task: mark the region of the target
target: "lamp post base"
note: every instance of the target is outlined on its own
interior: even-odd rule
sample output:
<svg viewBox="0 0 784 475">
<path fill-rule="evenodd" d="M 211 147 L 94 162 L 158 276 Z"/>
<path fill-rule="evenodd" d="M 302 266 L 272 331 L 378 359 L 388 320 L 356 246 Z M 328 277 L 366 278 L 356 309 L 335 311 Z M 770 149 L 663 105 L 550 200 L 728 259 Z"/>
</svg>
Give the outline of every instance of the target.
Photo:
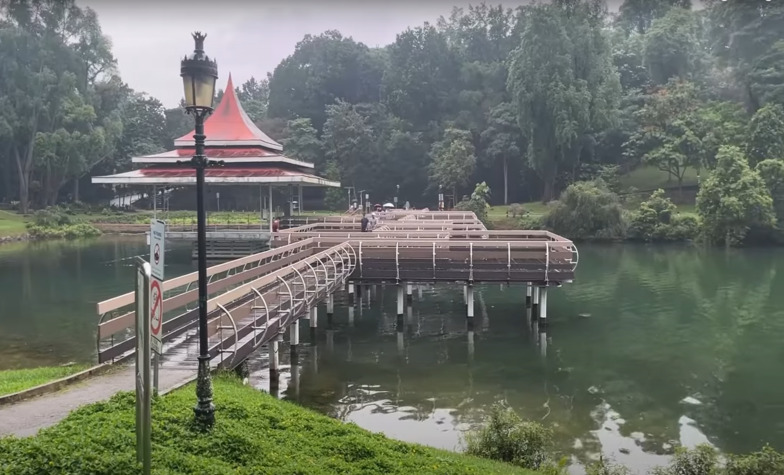
<svg viewBox="0 0 784 475">
<path fill-rule="evenodd" d="M 194 412 L 196 421 L 202 428 L 207 429 L 213 427 L 215 420 L 215 407 L 212 402 L 213 398 L 213 392 L 209 361 L 209 356 L 198 356 L 198 369 L 196 389 L 196 393 L 198 401 L 194 408 Z"/>
</svg>

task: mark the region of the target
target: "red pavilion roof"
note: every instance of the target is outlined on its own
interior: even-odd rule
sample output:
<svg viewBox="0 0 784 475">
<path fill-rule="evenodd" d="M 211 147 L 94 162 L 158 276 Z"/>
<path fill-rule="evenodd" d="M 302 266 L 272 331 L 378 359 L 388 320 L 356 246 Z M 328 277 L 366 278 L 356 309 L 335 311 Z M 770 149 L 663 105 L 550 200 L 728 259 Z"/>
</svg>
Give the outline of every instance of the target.
<svg viewBox="0 0 784 475">
<path fill-rule="evenodd" d="M 246 146 L 260 147 L 275 152 L 282 152 L 283 147 L 258 128 L 249 117 L 242 107 L 236 95 L 232 79 L 230 74 L 223 98 L 213 112 L 205 121 L 204 125 L 206 138 L 205 147 Z M 174 144 L 176 148 L 194 146 L 194 130 L 175 140 Z"/>
</svg>

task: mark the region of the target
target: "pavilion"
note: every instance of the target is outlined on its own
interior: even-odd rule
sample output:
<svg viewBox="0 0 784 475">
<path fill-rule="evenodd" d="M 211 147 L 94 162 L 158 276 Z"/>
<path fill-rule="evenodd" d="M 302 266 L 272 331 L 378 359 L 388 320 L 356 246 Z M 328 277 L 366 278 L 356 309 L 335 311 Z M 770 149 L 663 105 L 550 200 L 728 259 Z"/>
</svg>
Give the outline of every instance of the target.
<svg viewBox="0 0 784 475">
<path fill-rule="evenodd" d="M 283 153 L 283 147 L 257 127 L 246 113 L 237 97 L 230 75 L 224 96 L 213 112 L 205 121 L 205 152 L 209 160 L 223 161 L 223 166 L 207 168 L 204 182 L 209 185 L 258 185 L 263 197 L 263 186 L 268 188 L 268 216 L 273 216 L 272 197 L 272 187 L 287 187 L 289 191 L 289 214 L 293 197 L 293 187 L 297 187 L 300 207 L 302 203 L 302 187 L 341 187 L 339 182 L 331 181 L 315 175 L 314 164 L 286 157 Z M 195 171 L 184 163 L 178 165 L 177 162 L 187 162 L 195 153 L 194 130 L 174 141 L 174 150 L 156 154 L 132 158 L 132 163 L 144 164 L 143 168 L 107 176 L 94 176 L 91 183 L 121 185 L 149 185 L 153 187 L 155 197 L 159 186 L 166 187 L 196 185 Z M 270 218 L 270 232 L 273 222 Z"/>
</svg>

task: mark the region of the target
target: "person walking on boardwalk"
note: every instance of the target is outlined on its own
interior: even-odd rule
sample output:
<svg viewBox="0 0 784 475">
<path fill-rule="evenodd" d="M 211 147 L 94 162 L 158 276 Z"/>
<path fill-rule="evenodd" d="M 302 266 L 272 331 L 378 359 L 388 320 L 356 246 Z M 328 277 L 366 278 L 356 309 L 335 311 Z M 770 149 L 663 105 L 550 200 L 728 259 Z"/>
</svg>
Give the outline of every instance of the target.
<svg viewBox="0 0 784 475">
<path fill-rule="evenodd" d="M 367 215 L 366 215 L 362 217 L 361 222 L 361 232 L 367 232 L 367 230 L 369 222 Z"/>
</svg>

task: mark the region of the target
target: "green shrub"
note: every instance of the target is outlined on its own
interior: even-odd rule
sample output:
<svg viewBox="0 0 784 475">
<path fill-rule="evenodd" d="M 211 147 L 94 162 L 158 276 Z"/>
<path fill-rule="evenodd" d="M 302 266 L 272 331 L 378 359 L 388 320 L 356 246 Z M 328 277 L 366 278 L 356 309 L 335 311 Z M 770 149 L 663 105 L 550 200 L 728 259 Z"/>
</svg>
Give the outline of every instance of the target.
<svg viewBox="0 0 784 475">
<path fill-rule="evenodd" d="M 455 205 L 454 209 L 462 211 L 470 211 L 474 213 L 480 221 L 487 225 L 488 223 L 487 209 L 489 208 L 488 201 L 490 194 L 490 187 L 484 182 L 477 184 L 470 197 L 466 197 Z"/>
<path fill-rule="evenodd" d="M 669 466 L 654 469 L 652 473 L 655 475 L 716 475 L 720 474 L 720 470 L 718 466 L 718 455 L 715 449 L 707 445 L 701 445 L 691 450 L 683 448 L 678 448 Z"/>
<path fill-rule="evenodd" d="M 641 203 L 638 210 L 632 214 L 629 229 L 629 238 L 648 242 L 655 241 L 679 241 L 690 240 L 696 237 L 699 231 L 698 220 L 692 216 L 675 216 L 676 207 L 669 198 L 665 196 L 664 190 L 658 189 L 651 195 L 649 199 Z"/>
<path fill-rule="evenodd" d="M 549 212 L 543 217 L 543 223 L 545 227 L 568 238 L 575 239 L 588 239 L 615 240 L 624 238 L 628 225 L 626 217 L 618 196 L 607 188 L 602 179 L 591 182 L 578 182 L 571 185 L 562 193 L 558 201 L 552 203 Z"/>
<path fill-rule="evenodd" d="M 599 460 L 586 466 L 586 475 L 631 475 L 631 471 L 627 468 L 623 466 L 612 463 L 600 456 Z"/>
<path fill-rule="evenodd" d="M 77 224 L 66 225 L 55 227 L 47 227 L 34 224 L 28 224 L 28 233 L 34 239 L 77 239 L 94 237 L 100 235 L 101 231 L 92 225 L 85 223 L 75 223 Z"/>
<path fill-rule="evenodd" d="M 757 475 L 784 474 L 784 455 L 777 452 L 769 446 L 766 445 L 761 451 L 746 455 L 741 456 L 735 455 L 728 457 L 726 468 L 727 475 Z"/>
<path fill-rule="evenodd" d="M 537 469 L 550 465 L 549 453 L 552 443 L 552 432 L 540 424 L 535 422 L 524 421 L 511 409 L 497 404 L 492 407 L 489 422 L 486 426 L 475 432 L 468 433 L 465 438 L 466 453 L 489 459 L 507 462 L 524 468 Z"/>
<path fill-rule="evenodd" d="M 37 226 L 48 228 L 68 225 L 72 223 L 71 217 L 62 209 L 58 207 L 51 207 L 40 210 L 34 212 L 32 217 L 31 224 Z"/>
</svg>

